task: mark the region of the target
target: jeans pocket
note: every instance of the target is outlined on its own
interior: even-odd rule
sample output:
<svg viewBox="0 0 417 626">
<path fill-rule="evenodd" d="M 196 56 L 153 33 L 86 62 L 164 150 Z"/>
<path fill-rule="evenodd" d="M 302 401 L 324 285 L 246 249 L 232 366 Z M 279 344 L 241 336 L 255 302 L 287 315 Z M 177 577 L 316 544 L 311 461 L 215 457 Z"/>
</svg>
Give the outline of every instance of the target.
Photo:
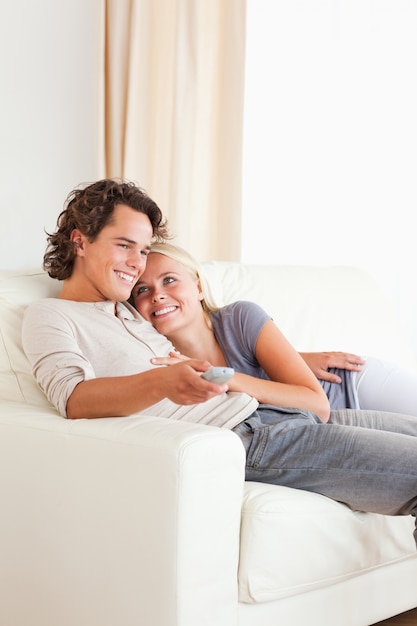
<svg viewBox="0 0 417 626">
<path fill-rule="evenodd" d="M 247 456 L 246 465 L 254 469 L 258 468 L 260 464 L 269 439 L 269 426 L 265 426 L 253 428 L 248 424 L 252 431 L 251 443 L 247 449 Z"/>
</svg>

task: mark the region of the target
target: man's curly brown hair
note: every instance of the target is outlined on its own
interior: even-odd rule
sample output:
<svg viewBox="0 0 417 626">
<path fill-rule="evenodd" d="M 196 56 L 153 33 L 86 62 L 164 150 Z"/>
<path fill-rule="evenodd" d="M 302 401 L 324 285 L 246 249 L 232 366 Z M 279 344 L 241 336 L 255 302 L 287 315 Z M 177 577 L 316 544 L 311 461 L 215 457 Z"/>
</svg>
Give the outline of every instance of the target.
<svg viewBox="0 0 417 626">
<path fill-rule="evenodd" d="M 74 229 L 78 229 L 92 242 L 96 240 L 102 229 L 112 221 L 114 209 L 117 205 L 124 204 L 137 211 L 146 214 L 151 222 L 153 233 L 153 241 L 164 241 L 169 237 L 166 220 L 157 204 L 149 197 L 145 191 L 131 182 L 125 182 L 112 179 L 102 179 L 85 187 L 72 190 L 66 200 L 64 209 L 60 214 L 57 221 L 57 229 L 55 233 L 47 233 L 48 244 L 43 261 L 43 267 L 52 278 L 64 280 L 71 276 L 76 255 L 76 250 L 70 235 Z"/>
</svg>

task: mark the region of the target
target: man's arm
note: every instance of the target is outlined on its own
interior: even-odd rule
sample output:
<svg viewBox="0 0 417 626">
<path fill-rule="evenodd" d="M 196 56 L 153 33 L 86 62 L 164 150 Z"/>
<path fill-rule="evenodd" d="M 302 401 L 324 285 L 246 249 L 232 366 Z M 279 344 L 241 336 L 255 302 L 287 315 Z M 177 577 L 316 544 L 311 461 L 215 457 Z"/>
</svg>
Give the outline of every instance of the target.
<svg viewBox="0 0 417 626">
<path fill-rule="evenodd" d="M 72 309 L 51 299 L 34 303 L 25 311 L 22 333 L 23 346 L 39 386 L 61 415 L 72 419 L 123 416 L 142 411 L 166 398 L 179 405 L 190 405 L 203 402 L 228 390 L 226 385 L 215 385 L 201 379 L 199 374 L 209 368 L 210 363 L 198 360 L 177 363 L 175 367 L 156 367 L 150 361 L 152 350 L 141 351 L 141 342 L 130 338 L 130 334 L 123 331 L 118 319 L 106 315 L 94 317 L 95 326 L 85 321 L 84 307 Z M 165 345 L 166 339 L 151 328 L 157 339 L 155 350 Z M 93 354 L 95 361 L 91 362 L 87 353 Z M 128 336 L 129 342 L 121 342 Z M 113 372 L 120 374 L 113 377 Z"/>
<path fill-rule="evenodd" d="M 179 405 L 190 405 L 204 402 L 228 390 L 227 384 L 219 385 L 203 380 L 199 374 L 211 367 L 208 361 L 188 360 L 169 367 L 160 367 L 138 374 L 127 376 L 99 378 L 81 382 L 77 385 L 68 400 L 66 410 L 67 417 L 71 419 L 86 418 L 95 418 L 115 416 L 126 416 L 145 409 L 166 398 Z"/>
<path fill-rule="evenodd" d="M 328 372 L 328 368 L 337 368 L 355 371 L 361 371 L 365 361 L 358 355 L 342 352 L 313 352 L 309 353 L 299 353 L 318 379 L 328 381 L 334 383 L 341 383 L 340 377 L 335 374 Z"/>
</svg>

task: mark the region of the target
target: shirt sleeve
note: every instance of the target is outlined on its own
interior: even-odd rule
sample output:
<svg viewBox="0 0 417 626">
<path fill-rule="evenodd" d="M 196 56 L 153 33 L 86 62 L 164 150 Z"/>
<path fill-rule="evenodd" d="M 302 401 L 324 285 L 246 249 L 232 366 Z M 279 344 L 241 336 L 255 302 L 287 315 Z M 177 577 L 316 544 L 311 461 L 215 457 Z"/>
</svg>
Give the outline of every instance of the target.
<svg viewBox="0 0 417 626">
<path fill-rule="evenodd" d="M 25 310 L 22 329 L 22 340 L 25 353 L 31 365 L 33 373 L 38 384 L 49 400 L 63 417 L 67 416 L 66 409 L 67 401 L 77 385 L 84 380 L 95 378 L 95 374 L 92 366 L 82 353 L 73 331 L 73 326 L 70 319 L 61 311 L 55 310 L 46 300 L 33 303 Z"/>
<path fill-rule="evenodd" d="M 257 361 L 255 352 L 259 335 L 266 322 L 272 318 L 262 307 L 253 302 L 247 301 L 237 301 L 213 313 L 211 317 L 216 338 L 229 366 L 240 372 L 263 378 L 268 378 Z"/>
</svg>

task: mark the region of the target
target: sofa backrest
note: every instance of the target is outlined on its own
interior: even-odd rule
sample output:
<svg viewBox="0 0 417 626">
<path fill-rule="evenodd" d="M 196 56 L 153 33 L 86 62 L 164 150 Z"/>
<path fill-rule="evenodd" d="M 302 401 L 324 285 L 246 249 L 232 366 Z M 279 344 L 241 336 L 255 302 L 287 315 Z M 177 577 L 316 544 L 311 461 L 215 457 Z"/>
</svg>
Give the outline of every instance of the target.
<svg viewBox="0 0 417 626">
<path fill-rule="evenodd" d="M 334 266 L 254 265 L 229 262 L 211 261 L 202 264 L 203 270 L 212 288 L 214 297 L 219 305 L 238 300 L 252 300 L 261 305 L 271 316 L 298 351 L 343 351 L 384 358 L 417 370 L 417 360 L 406 338 L 393 305 L 384 294 L 379 284 L 368 272 L 354 267 Z"/>
<path fill-rule="evenodd" d="M 58 295 L 60 287 L 59 282 L 50 278 L 47 274 L 39 270 L 31 270 L 27 271 L 6 271 L 0 272 L 0 399 L 39 405 L 51 406 L 35 382 L 28 362 L 23 351 L 21 339 L 21 326 L 24 309 L 31 301 L 46 297 Z"/>
</svg>

